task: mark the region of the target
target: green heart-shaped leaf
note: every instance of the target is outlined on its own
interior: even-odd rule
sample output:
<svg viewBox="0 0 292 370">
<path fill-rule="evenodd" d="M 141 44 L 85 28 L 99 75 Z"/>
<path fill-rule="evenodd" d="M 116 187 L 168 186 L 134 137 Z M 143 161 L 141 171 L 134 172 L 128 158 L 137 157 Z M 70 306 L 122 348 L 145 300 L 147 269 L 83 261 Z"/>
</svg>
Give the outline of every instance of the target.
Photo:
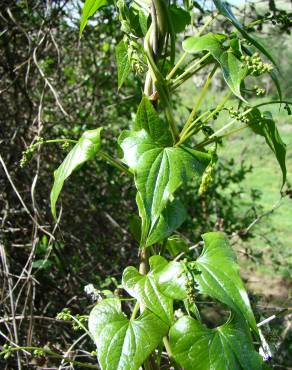
<svg viewBox="0 0 292 370">
<path fill-rule="evenodd" d="M 135 177 L 135 183 L 138 191 L 137 198 L 137 203 L 142 221 L 142 228 L 141 245 L 148 246 L 168 236 L 183 222 L 185 215 L 185 211 L 181 204 L 174 200 L 174 192 L 183 184 L 194 177 L 198 177 L 202 175 L 210 160 L 209 154 L 193 150 L 184 146 L 173 147 L 170 132 L 165 124 L 154 109 L 150 101 L 144 96 L 139 107 L 134 127 L 134 131 L 124 131 L 119 139 L 119 143 L 124 153 L 123 161 L 134 171 Z"/>
<path fill-rule="evenodd" d="M 148 273 L 147 275 L 143 275 L 138 272 L 136 268 L 132 267 L 129 267 L 124 270 L 122 282 L 124 288 L 129 294 L 137 299 L 140 303 L 146 307 L 160 318 L 169 325 L 173 322 L 173 302 L 171 298 L 165 296 L 158 288 L 156 280 L 152 272 Z"/>
<path fill-rule="evenodd" d="M 220 232 L 211 232 L 203 235 L 204 247 L 201 255 L 194 263 L 196 271 L 194 278 L 198 285 L 199 290 L 203 293 L 208 295 L 216 299 L 225 304 L 240 315 L 244 316 L 246 320 L 255 332 L 257 332 L 257 328 L 254 316 L 252 311 L 247 293 L 239 274 L 239 267 L 236 260 L 236 256 L 224 234 Z"/>
<path fill-rule="evenodd" d="M 223 325 L 214 329 L 209 329 L 196 320 L 190 317 L 184 316 L 178 320 L 170 330 L 170 345 L 173 357 L 185 370 L 252 370 L 258 370 L 262 369 L 262 361 L 259 355 L 254 348 L 251 336 L 245 322 L 234 318 Z"/>
<path fill-rule="evenodd" d="M 56 218 L 56 203 L 65 181 L 72 173 L 74 171 L 85 162 L 93 158 L 97 154 L 100 149 L 101 143 L 100 135 L 102 128 L 96 128 L 98 129 L 85 131 L 77 143 L 68 154 L 62 163 L 54 173 L 54 182 L 53 187 L 50 195 L 52 215 Z"/>
<path fill-rule="evenodd" d="M 119 299 L 114 298 L 112 299 L 106 299 L 94 307 L 89 316 L 89 330 L 96 342 L 99 363 L 102 370 L 138 370 L 146 359 L 160 343 L 168 330 L 168 326 L 154 314 L 145 310 L 140 317 L 134 320 L 129 320 L 121 310 L 121 304 Z"/>
<path fill-rule="evenodd" d="M 210 155 L 196 151 L 186 147 L 164 147 L 156 143 L 146 131 L 143 129 L 135 132 L 124 132 L 120 140 L 120 144 L 124 153 L 124 162 L 135 172 L 135 182 L 143 208 L 139 207 L 140 214 L 144 215 L 144 223 L 142 226 L 143 243 L 150 245 L 148 238 L 150 237 L 159 221 L 159 218 L 169 202 L 173 199 L 173 195 L 178 188 L 188 180 L 202 175 L 210 160 Z M 174 230 L 169 230 L 169 234 L 173 231 Z"/>
</svg>

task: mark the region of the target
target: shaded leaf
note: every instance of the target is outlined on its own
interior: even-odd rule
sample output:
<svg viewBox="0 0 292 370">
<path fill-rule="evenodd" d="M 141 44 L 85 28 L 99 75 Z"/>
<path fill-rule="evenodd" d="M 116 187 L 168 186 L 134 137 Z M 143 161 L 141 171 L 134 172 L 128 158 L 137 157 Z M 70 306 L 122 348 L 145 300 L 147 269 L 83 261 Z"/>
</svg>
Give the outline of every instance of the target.
<svg viewBox="0 0 292 370">
<path fill-rule="evenodd" d="M 175 235 L 170 237 L 167 239 L 166 247 L 173 257 L 176 257 L 178 254 L 183 252 L 186 253 L 189 251 L 188 246 L 184 240 L 184 239 L 178 236 L 179 235 Z"/>
<path fill-rule="evenodd" d="M 245 323 L 236 318 L 231 319 L 225 324 L 214 329 L 209 329 L 196 320 L 190 317 L 184 316 L 178 320 L 170 330 L 170 346 L 174 359 L 186 370 L 245 370 L 258 370 L 262 369 L 262 361 L 258 353 L 255 351 L 249 329 Z"/>
<path fill-rule="evenodd" d="M 154 244 L 166 238 L 171 235 L 174 231 L 180 227 L 187 217 L 187 213 L 182 203 L 178 199 L 174 199 L 168 203 L 165 208 L 160 215 L 154 229 L 152 231 L 148 236 L 146 245 L 149 246 Z"/>
<path fill-rule="evenodd" d="M 116 60 L 118 69 L 118 88 L 120 89 L 127 78 L 131 70 L 131 65 L 129 56 L 128 51 L 128 47 L 126 43 L 122 40 L 118 44 L 115 49 Z"/>
<path fill-rule="evenodd" d="M 100 133 L 103 128 L 98 128 L 94 130 L 89 130 L 83 133 L 83 134 L 77 143 L 68 154 L 62 163 L 54 173 L 54 182 L 53 187 L 50 195 L 52 215 L 56 218 L 56 203 L 65 181 L 72 173 L 74 171 L 85 162 L 93 158 L 97 154 L 100 149 L 101 144 Z"/>
<path fill-rule="evenodd" d="M 103 6 L 107 5 L 109 1 L 105 0 L 86 0 L 83 6 L 82 11 L 82 15 L 80 23 L 80 38 L 82 34 L 84 29 L 85 28 L 90 17 L 91 17 Z"/>
<path fill-rule="evenodd" d="M 222 70 L 224 79 L 234 94 L 243 100 L 244 100 L 241 95 L 240 88 L 241 83 L 246 76 L 247 72 L 246 68 L 242 68 L 242 63 L 232 52 L 228 51 L 222 54 L 220 58 L 220 63 Z"/>
<path fill-rule="evenodd" d="M 255 133 L 264 137 L 266 142 L 275 155 L 278 162 L 280 166 L 282 173 L 282 188 L 285 183 L 287 171 L 286 166 L 286 144 L 282 140 L 276 125 L 270 112 L 265 112 L 262 114 L 258 109 L 254 108 L 249 115 L 250 125 L 251 128 Z"/>
<path fill-rule="evenodd" d="M 89 316 L 89 330 L 95 341 L 97 348 L 99 364 L 102 370 L 138 370 L 145 360 L 158 345 L 168 330 L 168 326 L 155 315 L 145 310 L 140 317 L 134 320 L 129 320 L 121 310 L 121 304 L 118 298 L 104 300 L 94 307 Z"/>
<path fill-rule="evenodd" d="M 174 29 L 175 33 L 179 33 L 184 31 L 187 26 L 191 23 L 191 17 L 189 12 L 178 6 L 174 4 L 170 5 L 169 10 L 170 15 Z"/>
</svg>

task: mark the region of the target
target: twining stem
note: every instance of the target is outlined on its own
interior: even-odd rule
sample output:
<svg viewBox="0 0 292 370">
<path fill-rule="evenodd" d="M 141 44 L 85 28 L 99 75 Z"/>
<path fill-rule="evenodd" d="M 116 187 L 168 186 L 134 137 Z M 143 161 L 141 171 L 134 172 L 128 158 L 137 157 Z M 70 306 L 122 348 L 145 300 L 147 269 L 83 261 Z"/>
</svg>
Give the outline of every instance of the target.
<svg viewBox="0 0 292 370">
<path fill-rule="evenodd" d="M 180 136 L 183 136 L 184 132 L 188 130 L 188 128 L 191 124 L 199 108 L 201 103 L 205 96 L 211 83 L 213 77 L 218 66 L 216 64 L 208 76 L 200 95 L 196 102 L 196 103 L 185 124 Z"/>
<path fill-rule="evenodd" d="M 0 351 L 0 356 L 4 355 L 9 352 L 14 352 L 23 350 L 30 351 L 40 351 L 50 356 L 51 357 L 63 360 L 77 366 L 79 366 L 82 368 L 100 369 L 99 368 L 98 366 L 87 363 L 74 360 L 70 359 L 72 358 L 62 356 L 57 353 L 45 348 L 29 346 L 21 346 L 19 347 L 9 348 L 9 350 L 5 350 L 1 352 Z"/>
<path fill-rule="evenodd" d="M 146 35 L 144 44 L 148 62 L 149 71 L 151 75 L 153 85 L 154 85 L 158 88 L 159 97 L 164 108 L 165 114 L 170 126 L 171 133 L 172 133 L 173 141 L 175 144 L 178 138 L 178 134 L 174 118 L 170 101 L 169 92 L 164 79 L 157 67 L 153 57 L 153 52 L 151 48 L 150 41 L 150 37 L 154 28 L 150 26 L 150 27 Z"/>
</svg>

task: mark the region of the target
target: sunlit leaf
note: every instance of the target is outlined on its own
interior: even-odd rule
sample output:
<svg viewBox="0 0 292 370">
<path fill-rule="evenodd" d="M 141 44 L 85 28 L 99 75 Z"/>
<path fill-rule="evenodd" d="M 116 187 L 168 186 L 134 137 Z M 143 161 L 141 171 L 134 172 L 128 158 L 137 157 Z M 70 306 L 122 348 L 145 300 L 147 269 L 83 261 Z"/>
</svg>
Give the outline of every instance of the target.
<svg viewBox="0 0 292 370">
<path fill-rule="evenodd" d="M 98 360 L 102 370 L 138 370 L 146 359 L 160 343 L 163 337 L 167 332 L 168 326 L 154 314 L 146 310 L 136 320 L 128 319 L 121 309 L 121 303 L 119 299 L 114 298 L 104 300 L 94 307 L 89 316 L 89 330 L 93 337 L 97 346 Z"/>
<path fill-rule="evenodd" d="M 131 70 L 131 65 L 129 56 L 128 51 L 128 47 L 124 41 L 122 39 L 116 47 L 115 51 L 116 59 L 118 70 L 118 88 L 120 89 L 127 78 Z"/>
<path fill-rule="evenodd" d="M 194 263 L 195 273 L 194 278 L 198 286 L 199 291 L 212 297 L 225 304 L 240 315 L 243 315 L 253 330 L 257 332 L 256 322 L 251 308 L 248 296 L 241 278 L 239 274 L 239 267 L 236 260 L 236 256 L 224 234 L 220 232 L 211 232 L 203 235 L 204 247 L 201 255 Z"/>
<path fill-rule="evenodd" d="M 201 176 L 209 162 L 210 158 L 208 154 L 183 146 L 172 147 L 170 133 L 164 123 L 159 117 L 153 108 L 150 102 L 146 102 L 144 97 L 139 108 L 135 124 L 136 131 L 124 131 L 120 137 L 119 143 L 124 153 L 123 161 L 134 171 L 135 177 L 135 183 L 138 191 L 137 202 L 142 220 L 142 241 L 143 245 L 150 245 L 148 240 L 163 216 L 169 225 L 179 223 L 182 218 L 182 208 L 178 209 L 178 204 L 174 203 L 173 210 L 177 216 L 170 215 L 171 205 L 166 209 L 170 202 L 172 202 L 176 191 L 181 185 L 194 178 Z M 168 228 L 168 236 L 172 231 L 164 222 L 163 229 Z M 160 238 L 165 237 L 165 232 L 163 232 Z"/>
<path fill-rule="evenodd" d="M 86 26 L 89 19 L 91 17 L 103 6 L 107 5 L 109 1 L 105 0 L 86 0 L 83 6 L 82 11 L 82 15 L 80 23 L 80 36 L 82 35 L 83 31 Z"/>
<path fill-rule="evenodd" d="M 78 142 L 68 154 L 62 163 L 59 167 L 54 173 L 54 182 L 53 187 L 50 194 L 52 215 L 56 218 L 56 203 L 65 181 L 72 173 L 74 171 L 85 162 L 93 158 L 97 154 L 100 149 L 101 144 L 100 133 L 103 128 L 97 128 L 97 129 L 84 132 Z"/>
<path fill-rule="evenodd" d="M 258 353 L 255 351 L 249 330 L 245 322 L 236 318 L 231 319 L 225 324 L 214 329 L 209 329 L 196 320 L 188 316 L 184 316 L 178 320 L 170 330 L 170 345 L 173 356 L 177 363 L 181 365 L 184 370 L 252 370 L 262 370 L 262 361 Z"/>
</svg>

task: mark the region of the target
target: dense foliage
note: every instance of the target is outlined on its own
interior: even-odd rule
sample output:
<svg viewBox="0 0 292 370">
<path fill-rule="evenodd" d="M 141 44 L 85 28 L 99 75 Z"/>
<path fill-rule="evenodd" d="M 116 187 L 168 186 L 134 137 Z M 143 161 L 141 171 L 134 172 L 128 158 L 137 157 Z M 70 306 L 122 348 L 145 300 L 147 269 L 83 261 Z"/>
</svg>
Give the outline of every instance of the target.
<svg viewBox="0 0 292 370">
<path fill-rule="evenodd" d="M 236 125 L 236 131 L 248 128 L 255 134 L 263 137 L 281 167 L 284 186 L 286 178 L 285 147 L 271 114 L 262 108 L 265 104 L 251 105 L 250 94 L 262 94 L 263 88 L 255 85 L 252 78 L 270 74 L 279 93 L 278 101 L 283 100 L 277 77 L 277 68 L 269 51 L 242 26 L 224 3 L 214 1 L 220 14 L 208 12 L 199 34 L 192 29 L 192 5 L 167 5 L 160 1 L 142 6 L 119 2 L 116 8 L 103 2 L 87 0 L 83 9 L 80 47 L 71 48 L 78 40 L 78 33 L 67 16 L 69 4 L 56 2 L 51 8 L 27 6 L 21 3 L 8 10 L 4 17 L 10 28 L 3 38 L 7 84 L 13 86 L 3 103 L 7 115 L 3 129 L 10 154 L 2 166 L 18 197 L 7 192 L 3 200 L 8 210 L 3 223 L 16 225 L 12 217 L 18 217 L 19 230 L 28 234 L 13 241 L 24 249 L 26 239 L 32 251 L 27 261 L 28 274 L 21 261 L 13 272 L 26 279 L 23 285 L 20 277 L 12 291 L 8 263 L 3 263 L 9 291 L 10 302 L 4 310 L 11 312 L 14 325 L 14 342 L 20 345 L 18 333 L 24 333 L 28 350 L 39 341 L 44 343 L 43 332 L 32 338 L 35 325 L 33 311 L 52 317 L 64 307 L 69 306 L 78 313 L 87 313 L 88 301 L 75 298 L 72 305 L 70 298 L 75 292 L 82 297 L 81 287 L 89 283 L 97 285 L 102 291 L 87 288 L 98 303 L 89 316 L 89 337 L 85 339 L 90 347 L 90 336 L 96 342 L 99 364 L 104 369 L 150 369 L 182 366 L 186 369 L 262 368 L 263 362 L 252 342 L 258 339 L 258 330 L 248 297 L 239 274 L 235 255 L 226 236 L 220 232 L 207 232 L 218 229 L 245 238 L 251 236 L 246 228 L 252 220 L 251 214 L 240 220 L 233 204 L 235 194 L 223 195 L 221 190 L 232 183 L 238 184 L 250 170 L 243 165 L 239 171 L 233 169 L 233 162 L 218 161 L 218 148 Z M 200 95 L 184 124 L 177 120 L 174 110 L 181 104 L 176 90 L 196 73 L 203 73 L 206 79 Z M 197 298 L 207 296 L 222 303 L 225 311 L 230 309 L 230 316 L 215 329 L 206 328 L 204 313 L 196 305 Z M 54 174 L 54 184 L 51 191 L 51 208 L 57 225 L 52 231 L 48 227 L 49 214 L 39 215 L 39 208 L 48 208 L 47 194 L 51 181 L 47 178 L 56 166 L 55 148 L 60 143 L 68 154 Z M 200 106 L 214 78 L 220 77 L 230 90 L 222 102 L 203 111 Z M 15 185 L 7 169 L 20 160 L 24 140 L 28 143 L 21 163 L 23 167 Z M 85 316 L 74 316 L 67 309 L 57 317 L 64 322 L 75 321 L 77 327 L 87 330 L 84 324 Z M 57 302 L 48 304 L 42 292 L 35 289 L 39 278 L 51 294 L 56 290 Z M 24 319 L 30 311 L 28 323 L 18 332 L 14 313 L 23 305 Z M 99 7 L 104 7 L 89 34 L 84 29 L 88 20 Z M 35 179 L 24 195 L 16 190 L 29 176 Z M 63 200 L 64 217 L 56 205 L 63 186 L 68 182 Z M 181 46 L 181 32 L 190 36 L 182 43 L 183 57 L 178 59 L 175 42 Z M 136 266 L 137 242 L 139 246 L 140 268 L 126 267 L 120 285 L 121 270 L 129 264 Z M 216 128 L 216 121 L 223 113 L 230 117 L 223 127 Z M 50 350 L 34 348 L 35 356 L 54 355 Z M 217 21 L 223 22 L 222 28 L 208 33 L 208 26 Z M 8 227 L 3 246 L 12 241 L 13 228 Z M 19 27 L 29 19 L 34 19 L 32 31 Z M 140 216 L 130 216 L 135 210 L 135 191 Z M 53 330 L 68 337 L 67 329 L 60 327 Z M 3 354 L 8 358 L 14 347 L 5 347 Z M 27 101 L 31 99 L 31 110 L 23 111 Z M 31 223 L 25 232 L 26 217 L 31 217 Z M 2 248 L 2 263 L 7 257 L 6 248 Z M 65 181 L 74 171 L 74 182 Z M 22 359 L 18 352 L 17 367 L 21 367 Z M 31 211 L 25 206 L 30 200 L 30 192 L 32 201 Z M 57 235 L 62 216 L 62 235 Z M 18 46 L 25 42 L 27 46 L 25 52 Z M 17 58 L 11 60 L 11 46 Z M 19 198 L 23 208 L 18 212 Z M 194 345 L 198 340 L 203 344 L 199 347 Z M 15 203 L 17 212 L 11 212 Z M 47 332 L 47 341 L 53 340 Z M 15 77 L 15 70 L 22 72 Z M 259 197 L 252 194 L 253 201 Z"/>
</svg>

